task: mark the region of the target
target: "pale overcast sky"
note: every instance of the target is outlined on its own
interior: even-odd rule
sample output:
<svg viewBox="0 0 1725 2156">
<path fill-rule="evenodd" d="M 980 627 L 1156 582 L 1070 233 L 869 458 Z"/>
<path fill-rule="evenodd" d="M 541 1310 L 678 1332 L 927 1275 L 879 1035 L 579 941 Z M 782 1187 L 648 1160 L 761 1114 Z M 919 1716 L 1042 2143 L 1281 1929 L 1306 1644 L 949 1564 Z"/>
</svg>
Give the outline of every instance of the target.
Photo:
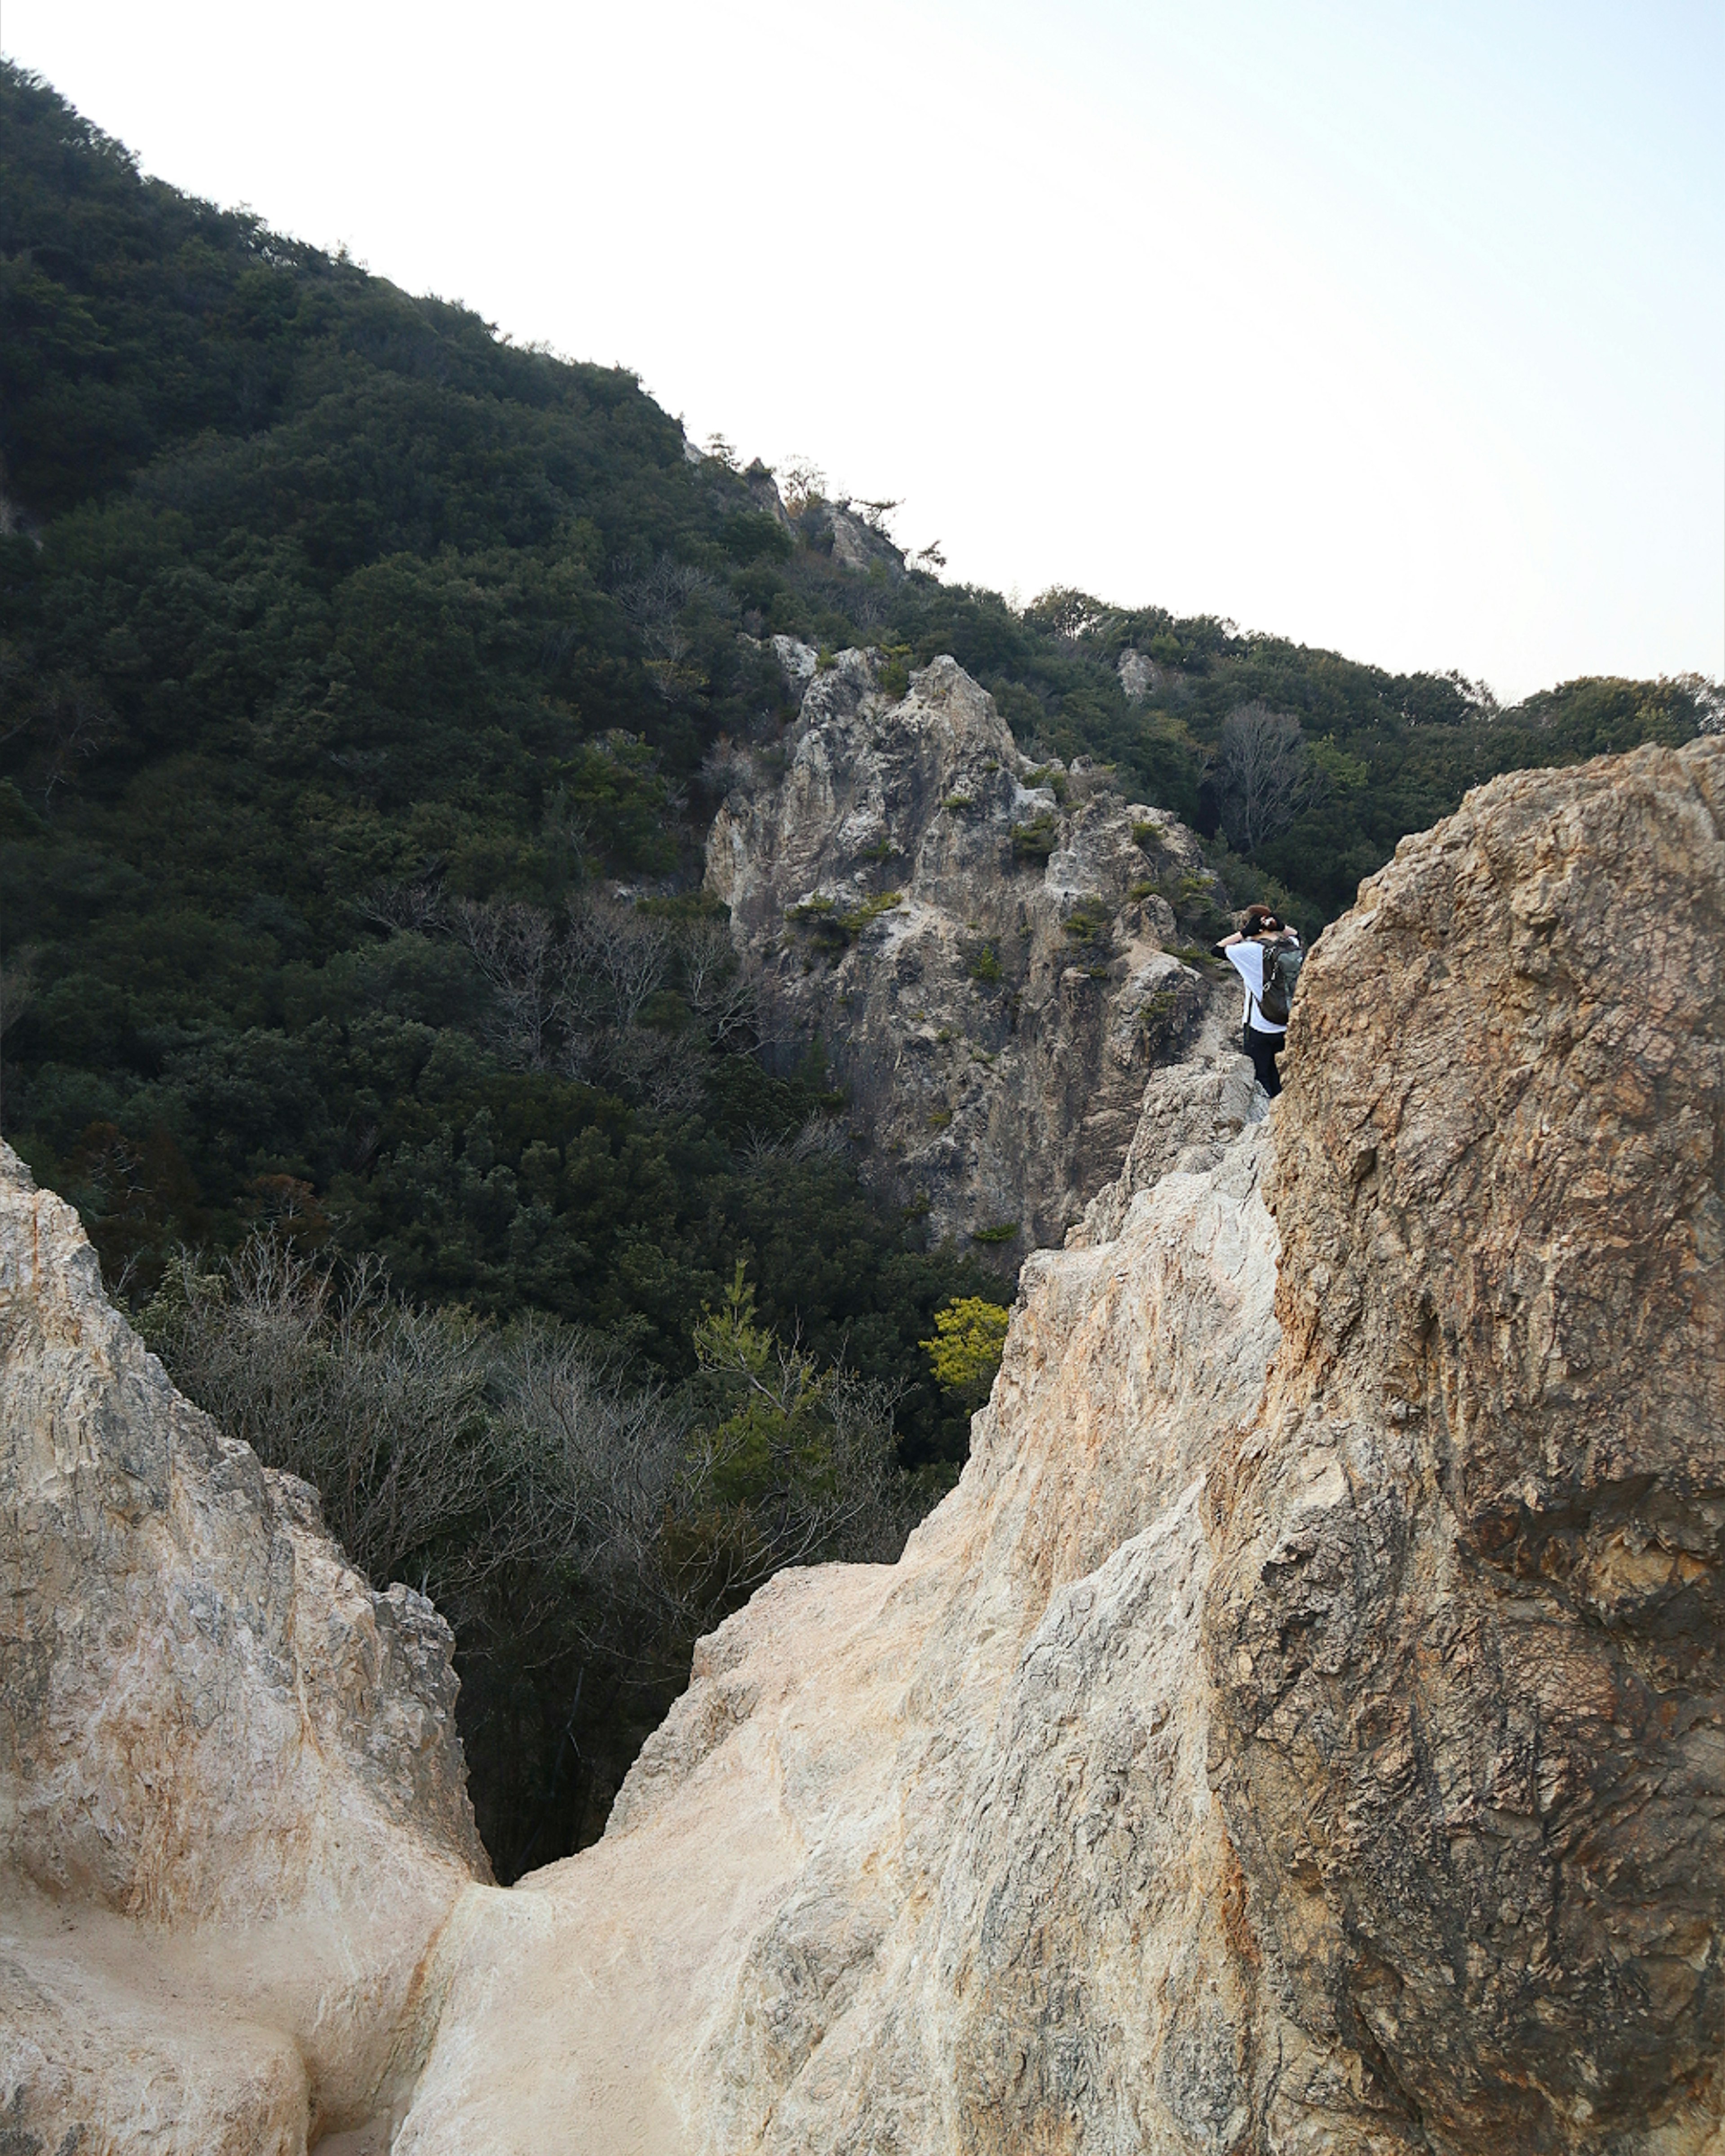
<svg viewBox="0 0 1725 2156">
<path fill-rule="evenodd" d="M 901 539 L 942 542 L 952 575 L 1027 596 L 1057 581 L 1121 602 L 1215 613 L 1392 667 L 1459 668 L 1511 696 L 1574 674 L 1725 671 L 1725 198 L 1719 151 L 1725 11 L 1707 0 L 1071 0 L 1062 7 L 1013 0 L 636 0 L 634 5 L 304 0 L 290 10 L 189 0 L 4 0 L 4 44 L 165 178 L 356 257 L 403 286 L 466 300 L 516 339 L 632 368 L 697 439 L 721 430 L 745 456 L 812 458 L 842 490 L 902 499 Z"/>
</svg>

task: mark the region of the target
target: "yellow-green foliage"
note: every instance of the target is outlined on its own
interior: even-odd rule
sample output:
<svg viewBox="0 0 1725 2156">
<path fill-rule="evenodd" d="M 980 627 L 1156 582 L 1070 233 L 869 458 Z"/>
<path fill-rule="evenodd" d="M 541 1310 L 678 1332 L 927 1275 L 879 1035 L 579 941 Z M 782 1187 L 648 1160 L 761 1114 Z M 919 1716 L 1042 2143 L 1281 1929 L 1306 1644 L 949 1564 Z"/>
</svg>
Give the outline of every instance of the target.
<svg viewBox="0 0 1725 2156">
<path fill-rule="evenodd" d="M 713 1488 L 722 1501 L 747 1507 L 777 1492 L 782 1500 L 793 1491 L 805 1497 L 824 1490 L 831 1477 L 829 1399 L 838 1378 L 795 1342 L 787 1346 L 757 1319 L 754 1288 L 747 1281 L 745 1262 L 738 1260 L 719 1308 L 709 1307 L 691 1335 L 698 1368 L 728 1411 L 712 1430 L 710 1455 Z"/>
<path fill-rule="evenodd" d="M 860 935 L 885 914 L 903 905 L 902 894 L 896 889 L 865 898 L 855 907 L 842 912 L 837 910 L 837 901 L 824 893 L 786 909 L 785 918 L 792 927 L 811 930 L 818 943 L 834 951 Z"/>
<path fill-rule="evenodd" d="M 967 1403 L 979 1406 L 986 1398 L 999 1366 L 1009 1317 L 1009 1308 L 979 1296 L 955 1297 L 934 1314 L 935 1337 L 920 1343 L 929 1354 L 932 1373 L 942 1388 Z"/>
</svg>

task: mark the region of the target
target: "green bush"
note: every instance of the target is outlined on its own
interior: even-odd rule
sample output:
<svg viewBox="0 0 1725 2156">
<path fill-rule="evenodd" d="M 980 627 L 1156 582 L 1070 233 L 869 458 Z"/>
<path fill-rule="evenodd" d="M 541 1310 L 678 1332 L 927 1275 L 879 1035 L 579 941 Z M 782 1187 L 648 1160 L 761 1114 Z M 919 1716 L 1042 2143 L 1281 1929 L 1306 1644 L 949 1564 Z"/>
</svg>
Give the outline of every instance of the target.
<svg viewBox="0 0 1725 2156">
<path fill-rule="evenodd" d="M 1015 859 L 1019 860 L 1045 860 L 1052 854 L 1059 842 L 1059 825 L 1052 812 L 1043 812 L 1027 823 L 1013 825 L 1011 834 L 1012 850 Z"/>
</svg>

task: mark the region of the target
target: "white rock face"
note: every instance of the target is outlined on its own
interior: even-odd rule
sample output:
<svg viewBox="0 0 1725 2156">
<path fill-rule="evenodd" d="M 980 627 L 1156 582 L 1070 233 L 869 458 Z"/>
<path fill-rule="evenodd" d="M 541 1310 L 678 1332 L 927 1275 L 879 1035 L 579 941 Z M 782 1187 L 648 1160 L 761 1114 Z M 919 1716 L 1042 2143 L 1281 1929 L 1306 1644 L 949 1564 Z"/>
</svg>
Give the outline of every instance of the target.
<svg viewBox="0 0 1725 2156">
<path fill-rule="evenodd" d="M 1266 1131 L 1246 1127 L 1204 1173 L 1174 1173 L 1132 1200 L 1114 1240 L 1029 1260 L 1005 1362 L 960 1486 L 918 1531 L 896 1567 L 831 1567 L 783 1574 L 698 1650 L 694 1684 L 631 1772 L 603 1843 L 506 1894 L 485 1896 L 398 2148 L 407 2156 L 534 2151 L 1231 2148 L 1250 2098 L 1235 2032 L 1245 2010 L 1227 1941 L 1240 1896 L 1205 1769 L 1209 1727 L 1199 1628 L 1209 1558 L 1199 1500 L 1211 1432 L 1251 1414 L 1275 1345 L 1276 1234 L 1258 1192 Z M 1049 2143 L 1050 2126 L 1071 2118 L 1083 2129 Z"/>
<path fill-rule="evenodd" d="M 1163 685 L 1165 677 L 1163 669 L 1146 654 L 1134 649 L 1128 649 L 1120 654 L 1117 665 L 1117 670 L 1122 690 L 1129 701 L 1137 701 L 1158 690 Z"/>
<path fill-rule="evenodd" d="M 773 650 L 793 690 L 800 694 L 813 679 L 817 670 L 819 655 L 816 648 L 786 634 L 775 634 L 771 640 Z"/>
<path fill-rule="evenodd" d="M 866 573 L 875 564 L 882 564 L 889 575 L 896 578 L 903 574 L 903 557 L 888 536 L 854 510 L 849 503 L 831 505 L 827 514 L 831 531 L 833 559 L 843 567 Z"/>
<path fill-rule="evenodd" d="M 1093 1194 L 1118 1171 L 1151 1070 L 1186 1052 L 1210 999 L 1208 984 L 1168 949 L 1179 942 L 1168 894 L 1210 881 L 1197 840 L 1166 812 L 1122 800 L 1093 768 L 1029 767 L 991 699 L 950 659 L 936 660 L 896 702 L 880 691 L 872 655 L 847 650 L 825 672 L 809 672 L 783 777 L 757 775 L 723 806 L 709 835 L 707 883 L 727 903 L 742 960 L 759 985 L 768 1028 L 790 1048 L 822 1040 L 848 1096 L 865 1165 L 937 1238 L 951 1235 L 1014 1270 L 1027 1248 L 1058 1242 Z M 807 646 L 780 653 L 793 681 Z"/>
<path fill-rule="evenodd" d="M 798 2156 L 855 2150 L 978 2156 L 1717 2156 L 1725 2141 L 1725 1776 L 1720 1772 L 1725 1591 L 1725 743 L 1501 779 L 1399 852 L 1314 952 L 1293 1017 L 1287 1091 L 1256 1123 L 1237 1059 L 1157 1077 L 1121 1188 L 1098 1199 L 1066 1249 L 1029 1259 L 1002 1368 L 962 1482 L 892 1566 L 787 1573 L 701 1646 L 692 1688 L 642 1754 L 602 1844 L 503 1897 L 481 1896 L 400 2150 Z"/>
<path fill-rule="evenodd" d="M 438 1997 L 436 1943 L 459 1893 L 488 1870 L 473 1829 L 454 1722 L 450 1634 L 429 1604 L 405 1586 L 372 1591 L 321 1531 L 313 1492 L 270 1472 L 185 1403 L 102 1294 L 95 1259 L 69 1206 L 34 1188 L 13 1153 L 0 1146 L 0 2147 L 10 2151 L 146 2150 L 165 2156 L 293 2156 L 325 2133 L 387 2132 L 405 2102 Z"/>
</svg>

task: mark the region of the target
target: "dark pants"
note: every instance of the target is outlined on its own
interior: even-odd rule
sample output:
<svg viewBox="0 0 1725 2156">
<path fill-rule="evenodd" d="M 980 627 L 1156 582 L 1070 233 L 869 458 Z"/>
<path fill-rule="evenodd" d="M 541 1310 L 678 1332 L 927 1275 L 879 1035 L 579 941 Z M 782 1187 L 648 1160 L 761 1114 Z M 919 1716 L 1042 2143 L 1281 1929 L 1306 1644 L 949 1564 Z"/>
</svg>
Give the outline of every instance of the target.
<svg viewBox="0 0 1725 2156">
<path fill-rule="evenodd" d="M 1257 1078 L 1270 1098 L 1273 1099 L 1279 1095 L 1281 1085 L 1278 1067 L 1278 1055 L 1285 1042 L 1286 1034 L 1265 1033 L 1248 1024 L 1244 1026 L 1244 1050 L 1253 1063 Z"/>
</svg>

